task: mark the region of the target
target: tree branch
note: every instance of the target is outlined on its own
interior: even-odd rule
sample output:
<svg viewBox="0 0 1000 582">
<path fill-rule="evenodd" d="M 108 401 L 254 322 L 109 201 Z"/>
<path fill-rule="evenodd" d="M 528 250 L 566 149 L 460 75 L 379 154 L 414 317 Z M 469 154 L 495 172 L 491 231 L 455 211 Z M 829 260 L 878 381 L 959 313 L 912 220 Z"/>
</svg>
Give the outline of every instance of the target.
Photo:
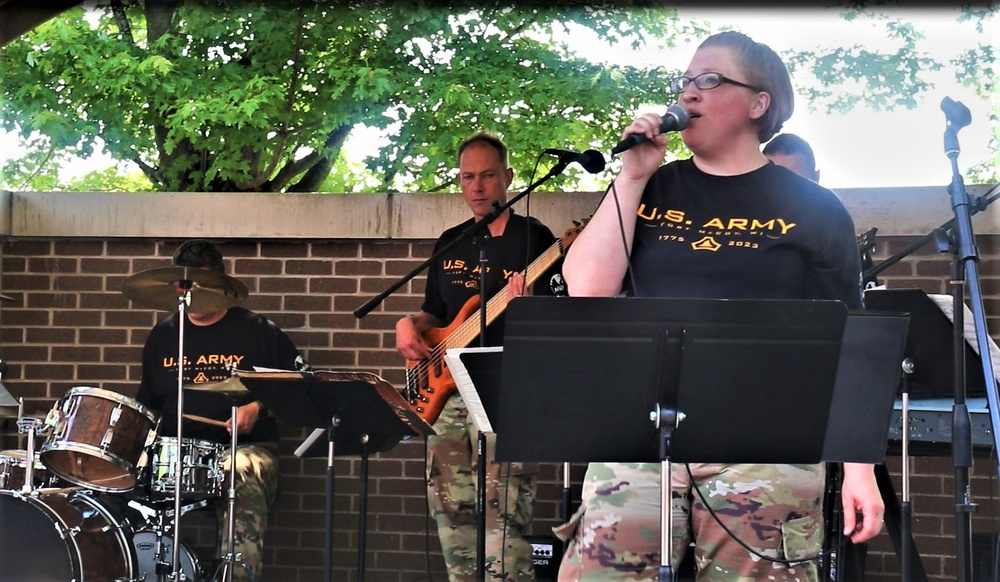
<svg viewBox="0 0 1000 582">
<path fill-rule="evenodd" d="M 304 177 L 289 188 L 288 191 L 297 192 L 309 192 L 316 191 L 329 174 L 336 156 L 323 155 L 319 161 L 308 169 Z M 330 133 L 324 145 L 324 152 L 335 150 L 339 153 L 343 144 L 353 127 L 349 124 L 342 124 Z"/>
<path fill-rule="evenodd" d="M 123 5 L 122 4 L 121 0 L 112 0 L 110 5 L 114 17 L 118 25 L 122 35 L 126 37 L 131 45 L 135 46 L 135 40 Z"/>
</svg>

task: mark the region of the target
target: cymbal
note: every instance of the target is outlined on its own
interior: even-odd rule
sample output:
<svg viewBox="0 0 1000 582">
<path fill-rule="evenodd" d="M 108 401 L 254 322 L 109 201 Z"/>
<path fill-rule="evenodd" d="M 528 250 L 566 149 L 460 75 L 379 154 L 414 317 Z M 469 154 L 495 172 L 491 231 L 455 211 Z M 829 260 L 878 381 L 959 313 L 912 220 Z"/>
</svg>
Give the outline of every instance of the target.
<svg viewBox="0 0 1000 582">
<path fill-rule="evenodd" d="M 17 408 L 20 404 L 17 398 L 13 397 L 8 390 L 4 384 L 0 381 L 0 407 L 12 407 Z"/>
<path fill-rule="evenodd" d="M 184 388 L 189 390 L 219 393 L 232 396 L 239 396 L 247 392 L 247 388 L 243 385 L 238 376 L 234 376 L 221 381 L 197 384 L 185 384 Z"/>
<path fill-rule="evenodd" d="M 180 296 L 185 289 L 191 289 L 191 303 L 185 310 L 194 313 L 209 313 L 230 308 L 237 305 L 246 299 L 248 293 L 245 285 L 230 276 L 210 270 L 190 267 L 167 267 L 139 272 L 127 278 L 122 287 L 122 293 L 131 300 L 147 307 L 170 311 L 177 310 Z"/>
</svg>

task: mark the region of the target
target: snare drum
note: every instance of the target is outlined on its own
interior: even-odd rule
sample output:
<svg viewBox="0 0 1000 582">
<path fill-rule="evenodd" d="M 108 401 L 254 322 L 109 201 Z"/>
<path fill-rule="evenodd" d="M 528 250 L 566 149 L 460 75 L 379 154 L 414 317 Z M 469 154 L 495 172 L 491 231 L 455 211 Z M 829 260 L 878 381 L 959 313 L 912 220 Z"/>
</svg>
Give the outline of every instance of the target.
<svg viewBox="0 0 1000 582">
<path fill-rule="evenodd" d="M 49 581 L 76 581 L 125 582 L 134 581 L 137 565 L 132 545 L 132 530 L 127 521 L 114 514 L 111 507 L 85 492 L 63 493 L 44 496 L 26 496 L 10 491 L 0 491 L 0 582 Z"/>
<path fill-rule="evenodd" d="M 181 459 L 182 469 L 180 488 L 181 497 L 188 500 L 199 500 L 219 497 L 222 492 L 225 474 L 221 464 L 221 459 L 225 449 L 223 445 L 210 441 L 184 438 L 178 447 L 177 437 L 160 437 L 154 442 L 149 471 L 149 491 L 153 498 L 173 497 L 175 493 L 175 461 Z"/>
<path fill-rule="evenodd" d="M 156 417 L 145 407 L 133 399 L 115 392 L 93 387 L 73 387 L 50 411 L 44 423 L 53 430 L 40 450 L 41 461 L 55 473 L 69 482 L 101 491 L 112 492 L 130 491 L 135 485 L 141 468 L 142 454 L 155 437 Z"/>
<path fill-rule="evenodd" d="M 27 450 L 6 450 L 0 452 L 0 489 L 9 490 L 21 490 L 25 482 L 27 467 Z M 58 477 L 51 473 L 36 455 L 33 465 L 33 488 L 56 487 L 60 484 Z"/>
</svg>

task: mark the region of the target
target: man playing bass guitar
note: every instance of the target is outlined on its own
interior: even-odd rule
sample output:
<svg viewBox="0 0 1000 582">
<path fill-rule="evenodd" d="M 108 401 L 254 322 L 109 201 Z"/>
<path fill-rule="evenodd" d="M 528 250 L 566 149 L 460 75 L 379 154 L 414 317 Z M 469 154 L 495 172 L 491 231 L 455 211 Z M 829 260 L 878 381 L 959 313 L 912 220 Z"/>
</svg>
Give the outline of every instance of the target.
<svg viewBox="0 0 1000 582">
<path fill-rule="evenodd" d="M 535 278 L 529 267 L 526 286 L 525 267 L 557 242 L 551 231 L 538 221 L 507 210 L 488 225 L 488 237 L 476 236 L 460 243 L 429 267 L 424 302 L 419 312 L 400 319 L 396 325 L 396 349 L 409 361 L 408 377 L 418 385 L 414 403 L 419 413 L 434 426 L 437 435 L 428 437 L 428 478 L 430 510 L 436 522 L 450 581 L 476 581 L 477 497 L 477 433 L 462 398 L 457 392 L 442 359 L 445 340 L 464 323 L 474 324 L 472 337 L 462 338 L 461 345 L 480 345 L 477 318 L 480 278 L 480 245 L 485 245 L 487 262 L 486 287 L 487 297 L 496 295 L 501 305 L 494 311 L 494 300 L 488 300 L 486 345 L 502 344 L 502 320 L 494 320 L 495 315 L 511 298 L 531 290 Z M 534 581 L 531 545 L 523 538 L 531 524 L 537 479 L 538 464 L 495 462 L 495 438 L 487 438 L 486 553 L 484 560 L 487 578 L 515 581 Z M 435 252 L 452 241 L 470 226 L 490 214 L 496 203 L 505 204 L 514 171 L 508 164 L 508 149 L 500 139 L 487 133 L 478 133 L 465 140 L 458 149 L 459 179 L 462 195 L 473 217 L 443 232 L 436 242 Z M 536 287 L 540 293 L 551 294 L 549 278 L 542 279 Z"/>
</svg>

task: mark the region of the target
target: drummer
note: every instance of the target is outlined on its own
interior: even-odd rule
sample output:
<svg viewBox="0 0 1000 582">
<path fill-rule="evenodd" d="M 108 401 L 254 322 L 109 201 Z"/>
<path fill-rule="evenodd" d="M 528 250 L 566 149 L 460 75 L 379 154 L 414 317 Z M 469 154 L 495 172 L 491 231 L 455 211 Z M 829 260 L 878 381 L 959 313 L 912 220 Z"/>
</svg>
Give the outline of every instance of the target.
<svg viewBox="0 0 1000 582">
<path fill-rule="evenodd" d="M 209 313 L 186 312 L 187 322 L 183 327 L 184 350 L 183 385 L 219 382 L 229 379 L 234 366 L 240 370 L 252 370 L 256 367 L 289 370 L 305 370 L 309 367 L 288 336 L 271 321 L 245 308 L 216 301 Z M 263 537 L 270 507 L 276 496 L 279 468 L 277 423 L 260 402 L 249 399 L 248 394 L 239 403 L 236 420 L 238 429 L 234 550 L 252 570 L 256 579 L 261 579 Z M 178 347 L 178 312 L 154 325 L 143 348 L 142 376 L 136 399 L 161 414 L 159 436 L 176 437 L 177 419 Z M 232 401 L 221 394 L 208 391 L 184 390 L 183 413 L 186 419 L 196 417 L 218 421 L 214 422 L 184 420 L 181 438 L 206 440 L 225 444 L 228 451 L 231 440 Z M 224 283 L 227 278 L 222 253 L 217 245 L 207 240 L 197 239 L 183 242 L 173 254 L 173 265 L 211 271 L 202 283 L 198 281 L 198 271 L 193 271 L 192 305 L 198 305 L 200 287 L 210 294 L 212 284 Z M 220 553 L 224 554 L 228 545 L 228 504 L 216 501 Z M 244 566 L 237 564 L 233 567 L 234 580 L 251 580 Z M 229 461 L 224 466 L 228 489 Z"/>
</svg>

